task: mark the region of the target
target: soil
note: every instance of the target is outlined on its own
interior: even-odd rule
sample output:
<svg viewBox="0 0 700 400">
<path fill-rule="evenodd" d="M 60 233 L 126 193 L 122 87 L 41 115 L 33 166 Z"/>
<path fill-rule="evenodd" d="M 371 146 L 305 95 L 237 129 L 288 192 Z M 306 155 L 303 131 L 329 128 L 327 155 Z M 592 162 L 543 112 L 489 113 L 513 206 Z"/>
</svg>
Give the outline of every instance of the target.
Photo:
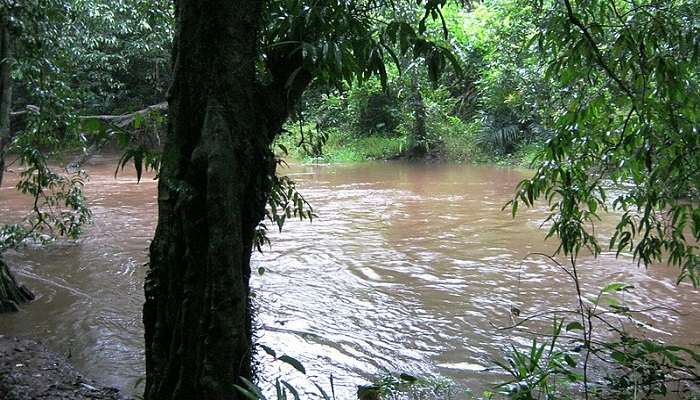
<svg viewBox="0 0 700 400">
<path fill-rule="evenodd" d="M 52 352 L 39 342 L 29 339 L 8 337 L 0 335 L 0 400 L 20 400 L 49 399 L 72 400 L 126 400 L 117 389 L 102 386 L 79 373 L 64 356 Z"/>
</svg>

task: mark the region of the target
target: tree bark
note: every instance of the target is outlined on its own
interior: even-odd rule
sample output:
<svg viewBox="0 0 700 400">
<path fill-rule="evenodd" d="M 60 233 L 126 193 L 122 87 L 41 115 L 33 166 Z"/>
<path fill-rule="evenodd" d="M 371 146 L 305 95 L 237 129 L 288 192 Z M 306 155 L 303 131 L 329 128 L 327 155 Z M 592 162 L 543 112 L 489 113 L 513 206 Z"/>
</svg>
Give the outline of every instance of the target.
<svg viewBox="0 0 700 400">
<path fill-rule="evenodd" d="M 10 135 L 10 114 L 12 97 L 11 60 L 12 55 L 11 46 L 12 44 L 8 22 L 7 15 L 0 13 L 0 187 L 2 184 L 5 166 L 5 156 L 6 148 L 9 143 Z"/>
<path fill-rule="evenodd" d="M 163 151 L 158 192 L 158 222 L 154 239 L 150 247 L 150 264 L 145 285 L 146 300 L 143 314 L 146 348 L 146 376 L 145 399 L 241 399 L 234 386 L 239 377 L 251 378 L 252 334 L 251 304 L 249 298 L 250 261 L 255 230 L 262 219 L 276 164 L 271 143 L 289 114 L 290 99 L 296 99 L 310 81 L 310 74 L 301 72 L 292 87 L 284 87 L 290 75 L 301 62 L 300 58 L 277 53 L 266 58 L 273 82 L 264 87 L 256 82 L 256 63 L 258 59 L 258 34 L 262 0 L 177 0 L 176 5 L 176 33 L 173 51 L 173 81 L 168 96 L 168 131 Z"/>
</svg>

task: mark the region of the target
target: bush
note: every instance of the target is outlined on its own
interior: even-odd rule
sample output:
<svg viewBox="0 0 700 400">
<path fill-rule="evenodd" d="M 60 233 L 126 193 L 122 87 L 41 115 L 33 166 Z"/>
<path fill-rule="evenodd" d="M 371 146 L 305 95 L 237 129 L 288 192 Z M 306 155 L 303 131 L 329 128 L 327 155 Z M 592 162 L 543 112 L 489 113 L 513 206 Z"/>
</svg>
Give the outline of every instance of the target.
<svg viewBox="0 0 700 400">
<path fill-rule="evenodd" d="M 398 100 L 393 96 L 387 93 L 380 92 L 378 93 L 370 93 L 365 102 L 359 111 L 358 132 L 359 136 L 374 134 L 379 134 L 383 136 L 393 136 L 402 116 L 398 108 Z"/>
</svg>

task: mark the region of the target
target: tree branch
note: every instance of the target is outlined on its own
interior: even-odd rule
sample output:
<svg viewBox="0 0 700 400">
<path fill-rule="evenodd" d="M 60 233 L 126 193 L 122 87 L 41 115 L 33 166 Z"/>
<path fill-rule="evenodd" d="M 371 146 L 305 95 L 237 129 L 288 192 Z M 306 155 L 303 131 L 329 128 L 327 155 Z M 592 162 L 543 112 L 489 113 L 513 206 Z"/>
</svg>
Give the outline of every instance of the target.
<svg viewBox="0 0 700 400">
<path fill-rule="evenodd" d="M 563 0 L 567 11 L 567 17 L 572 24 L 579 28 L 582 34 L 593 50 L 596 60 L 600 66 L 605 72 L 609 78 L 616 82 L 616 83 L 625 94 L 631 99 L 633 108 L 636 113 L 637 109 L 635 103 L 636 103 L 636 99 L 632 91 L 627 86 L 612 70 L 605 62 L 600 50 L 587 27 L 582 22 L 574 13 L 571 5 L 570 0 Z"/>
</svg>

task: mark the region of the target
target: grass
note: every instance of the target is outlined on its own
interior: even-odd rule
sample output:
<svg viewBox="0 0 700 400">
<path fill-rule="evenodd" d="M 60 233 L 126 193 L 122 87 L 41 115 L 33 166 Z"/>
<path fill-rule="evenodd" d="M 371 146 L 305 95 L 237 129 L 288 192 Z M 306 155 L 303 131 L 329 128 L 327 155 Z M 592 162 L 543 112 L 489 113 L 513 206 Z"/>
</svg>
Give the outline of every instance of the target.
<svg viewBox="0 0 700 400">
<path fill-rule="evenodd" d="M 283 145 L 288 151 L 288 155 L 295 159 L 310 162 L 347 163 L 370 160 L 389 159 L 399 155 L 405 148 L 407 140 L 403 137 L 392 137 L 374 136 L 356 137 L 350 133 L 335 129 L 329 129 L 327 133 L 328 137 L 322 148 L 321 154 L 316 156 L 298 146 L 299 136 L 297 129 L 279 139 L 278 143 Z M 316 139 L 308 132 L 315 132 L 305 128 L 305 135 L 312 140 Z"/>
<path fill-rule="evenodd" d="M 478 134 L 480 127 L 478 124 L 464 124 L 455 126 L 456 128 L 441 136 L 443 151 L 443 160 L 450 162 L 481 164 L 494 164 L 496 165 L 529 168 L 531 166 L 542 149 L 545 144 L 541 141 L 534 141 L 518 145 L 515 151 L 508 154 L 498 153 L 479 144 L 478 138 Z"/>
<path fill-rule="evenodd" d="M 442 136 L 442 140 L 444 157 L 447 161 L 463 163 L 485 163 L 489 161 L 488 157 L 481 148 L 477 145 L 475 131 L 468 125 L 466 129 L 458 131 L 452 131 Z"/>
</svg>

